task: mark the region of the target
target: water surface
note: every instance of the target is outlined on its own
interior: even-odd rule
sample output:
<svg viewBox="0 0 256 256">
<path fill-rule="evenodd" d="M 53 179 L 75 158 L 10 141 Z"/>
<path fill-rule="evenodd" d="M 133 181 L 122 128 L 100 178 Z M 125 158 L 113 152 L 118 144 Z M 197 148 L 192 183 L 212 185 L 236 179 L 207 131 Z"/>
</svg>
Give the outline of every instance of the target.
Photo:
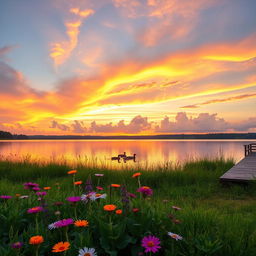
<svg viewBox="0 0 256 256">
<path fill-rule="evenodd" d="M 191 159 L 210 158 L 215 158 L 221 156 L 225 158 L 233 158 L 236 162 L 241 159 L 244 155 L 243 145 L 256 141 L 250 140 L 22 140 L 0 140 L 0 155 L 2 159 L 7 158 L 13 160 L 29 159 L 31 161 L 52 161 L 61 162 L 65 161 L 74 165 L 78 162 L 82 162 L 91 165 L 106 165 L 116 167 L 131 165 L 151 165 L 162 164 L 168 162 L 173 164 L 182 163 Z M 124 152 L 128 155 L 136 154 L 136 162 L 130 161 L 127 163 L 117 163 L 117 161 L 111 161 L 111 157 Z"/>
</svg>

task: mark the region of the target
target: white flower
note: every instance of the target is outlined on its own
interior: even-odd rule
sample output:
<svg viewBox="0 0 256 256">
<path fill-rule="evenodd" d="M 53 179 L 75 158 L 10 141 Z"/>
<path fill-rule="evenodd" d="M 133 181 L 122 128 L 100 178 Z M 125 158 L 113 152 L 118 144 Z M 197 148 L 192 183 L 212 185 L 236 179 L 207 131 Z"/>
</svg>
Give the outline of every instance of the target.
<svg viewBox="0 0 256 256">
<path fill-rule="evenodd" d="M 181 210 L 181 208 L 177 206 L 173 206 L 171 207 L 175 210 Z"/>
<path fill-rule="evenodd" d="M 23 195 L 18 198 L 23 199 L 30 197 L 27 195 Z"/>
<path fill-rule="evenodd" d="M 184 239 L 183 238 L 183 237 L 177 234 L 170 232 L 166 233 L 172 238 L 176 240 L 176 241 Z"/>
<path fill-rule="evenodd" d="M 99 194 L 95 193 L 91 195 L 90 198 L 91 201 L 94 201 L 98 199 L 105 199 L 107 195 L 106 193 L 104 194 Z"/>
<path fill-rule="evenodd" d="M 96 253 L 94 248 L 90 248 L 84 247 L 84 248 L 79 250 L 79 255 L 77 256 L 86 256 L 84 255 L 89 256 L 97 256 L 97 253 Z"/>
<path fill-rule="evenodd" d="M 105 175 L 103 174 L 95 174 L 96 177 L 103 177 Z"/>
<path fill-rule="evenodd" d="M 48 225 L 48 229 L 51 230 L 56 228 L 55 224 L 56 222 L 53 223 Z"/>
</svg>

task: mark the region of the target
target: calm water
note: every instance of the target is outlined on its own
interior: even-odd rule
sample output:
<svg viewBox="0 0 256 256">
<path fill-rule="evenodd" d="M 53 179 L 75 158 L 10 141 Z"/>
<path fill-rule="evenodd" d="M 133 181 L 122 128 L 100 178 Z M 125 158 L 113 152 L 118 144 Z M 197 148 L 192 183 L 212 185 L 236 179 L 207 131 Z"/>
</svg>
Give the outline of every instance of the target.
<svg viewBox="0 0 256 256">
<path fill-rule="evenodd" d="M 14 160 L 18 160 L 28 158 L 32 161 L 65 161 L 69 163 L 76 164 L 78 160 L 86 164 L 109 165 L 116 167 L 131 165 L 149 165 L 162 164 L 166 162 L 181 163 L 190 159 L 207 157 L 212 158 L 223 156 L 226 158 L 233 158 L 236 162 L 244 156 L 243 145 L 253 142 L 252 140 L 248 141 L 234 140 L 117 140 L 40 140 L 12 141 L 0 140 L 0 157 Z M 116 156 L 124 152 L 128 155 L 136 154 L 136 163 L 130 161 L 127 163 L 117 163 L 117 161 L 111 161 L 111 156 Z"/>
</svg>

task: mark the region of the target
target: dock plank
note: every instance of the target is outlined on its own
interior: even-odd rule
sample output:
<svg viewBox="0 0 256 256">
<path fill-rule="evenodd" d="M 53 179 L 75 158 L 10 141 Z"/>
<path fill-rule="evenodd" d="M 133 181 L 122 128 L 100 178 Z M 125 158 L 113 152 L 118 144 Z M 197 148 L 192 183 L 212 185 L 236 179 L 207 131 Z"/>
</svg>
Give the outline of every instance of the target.
<svg viewBox="0 0 256 256">
<path fill-rule="evenodd" d="M 247 155 L 239 162 L 224 174 L 220 177 L 220 179 L 222 182 L 226 182 L 230 181 L 234 182 L 246 182 L 254 180 L 256 180 L 256 153 L 254 152 L 248 155 Z"/>
</svg>

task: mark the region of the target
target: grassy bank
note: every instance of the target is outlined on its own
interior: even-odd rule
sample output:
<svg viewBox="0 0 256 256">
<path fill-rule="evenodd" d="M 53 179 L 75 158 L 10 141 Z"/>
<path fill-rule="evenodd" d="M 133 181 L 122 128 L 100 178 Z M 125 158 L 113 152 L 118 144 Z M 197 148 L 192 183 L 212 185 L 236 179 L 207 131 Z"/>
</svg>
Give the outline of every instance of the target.
<svg viewBox="0 0 256 256">
<path fill-rule="evenodd" d="M 33 163 L 14 163 L 7 161 L 0 162 L 0 195 L 9 195 L 13 197 L 8 200 L 2 198 L 0 206 L 0 217 L 1 221 L 0 232 L 1 243 L 0 248 L 0 255 L 36 255 L 37 248 L 39 255 L 54 255 L 51 251 L 52 246 L 61 241 L 69 241 L 70 249 L 64 252 L 55 253 L 62 255 L 79 255 L 78 250 L 84 247 L 96 248 L 98 255 L 149 255 L 141 245 L 141 241 L 145 236 L 153 235 L 159 238 L 161 242 L 161 248 L 154 255 L 255 255 L 256 245 L 256 223 L 255 219 L 256 205 L 256 192 L 254 183 L 247 187 L 238 186 L 224 187 L 220 184 L 218 178 L 232 166 L 234 162 L 221 159 L 214 160 L 201 160 L 186 163 L 182 166 L 161 166 L 153 169 L 149 167 L 145 170 L 115 170 L 91 168 L 84 166 L 76 166 L 77 172 L 75 176 L 66 174 L 70 170 L 69 166 L 52 164 L 44 165 Z M 89 184 L 91 179 L 93 190 L 97 192 L 96 185 L 102 186 L 103 190 L 98 192 L 107 194 L 107 198 L 94 201 L 71 203 L 66 200 L 67 197 L 89 194 L 85 190 L 86 180 Z M 89 227 L 78 228 L 71 224 L 68 228 L 61 228 L 49 230 L 48 225 L 58 220 L 68 218 L 89 220 Z M 26 182 L 38 183 L 42 192 L 44 187 L 50 187 L 45 197 L 40 202 L 35 192 L 24 189 L 22 184 Z M 149 186 L 153 191 L 153 195 L 145 197 L 138 192 L 138 178 L 132 178 L 133 172 L 141 172 L 140 180 L 141 186 Z M 39 247 L 28 243 L 30 236 L 40 235 L 44 237 L 44 241 Z M 123 213 L 107 212 L 102 208 L 107 204 L 115 204 Z M 31 214 L 27 213 L 28 209 L 36 206 L 43 206 L 43 212 Z M 21 249 L 13 249 L 9 246 L 18 240 L 24 243 Z M 181 235 L 183 239 L 178 241 L 167 235 L 167 231 Z M 130 192 L 135 194 L 136 198 L 128 198 L 124 187 Z M 77 181 L 84 181 L 81 186 L 73 186 L 73 177 Z M 110 188 L 110 184 L 120 184 L 121 188 Z M 16 194 L 29 195 L 26 199 L 19 198 Z M 104 174 L 104 177 L 95 177 L 97 173 Z M 56 206 L 55 202 L 63 202 L 63 205 Z M 182 210 L 176 210 L 171 207 L 178 206 Z"/>
</svg>

